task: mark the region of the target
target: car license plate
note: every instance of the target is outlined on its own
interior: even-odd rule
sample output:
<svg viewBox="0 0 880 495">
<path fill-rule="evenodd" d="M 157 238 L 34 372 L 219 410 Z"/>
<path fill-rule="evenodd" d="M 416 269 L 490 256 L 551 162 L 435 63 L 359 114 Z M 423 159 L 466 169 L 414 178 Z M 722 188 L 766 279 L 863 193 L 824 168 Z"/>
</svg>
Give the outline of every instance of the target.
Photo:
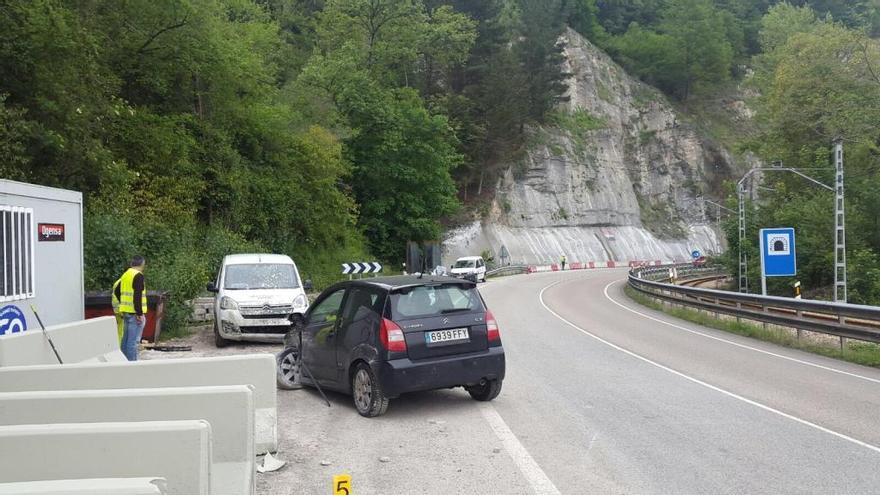
<svg viewBox="0 0 880 495">
<path fill-rule="evenodd" d="M 469 333 L 468 328 L 456 328 L 452 329 L 425 332 L 426 343 L 430 345 L 448 343 L 454 343 L 469 340 Z"/>
</svg>

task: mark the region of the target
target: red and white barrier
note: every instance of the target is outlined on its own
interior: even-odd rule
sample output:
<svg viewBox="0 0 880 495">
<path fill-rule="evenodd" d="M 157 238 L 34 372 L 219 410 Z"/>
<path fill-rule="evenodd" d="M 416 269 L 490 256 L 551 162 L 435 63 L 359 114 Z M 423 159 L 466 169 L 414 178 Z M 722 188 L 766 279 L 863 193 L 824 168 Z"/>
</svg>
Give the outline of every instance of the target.
<svg viewBox="0 0 880 495">
<path fill-rule="evenodd" d="M 566 270 L 580 270 L 602 268 L 615 268 L 627 266 L 631 268 L 645 266 L 659 266 L 672 263 L 672 261 L 655 260 L 649 261 L 634 260 L 628 261 L 625 265 L 623 262 L 608 260 L 609 261 L 597 262 L 592 261 L 588 262 L 572 262 L 566 265 Z M 527 270 L 527 273 L 556 272 L 561 270 L 561 264 L 551 264 L 549 265 L 530 265 Z"/>
</svg>

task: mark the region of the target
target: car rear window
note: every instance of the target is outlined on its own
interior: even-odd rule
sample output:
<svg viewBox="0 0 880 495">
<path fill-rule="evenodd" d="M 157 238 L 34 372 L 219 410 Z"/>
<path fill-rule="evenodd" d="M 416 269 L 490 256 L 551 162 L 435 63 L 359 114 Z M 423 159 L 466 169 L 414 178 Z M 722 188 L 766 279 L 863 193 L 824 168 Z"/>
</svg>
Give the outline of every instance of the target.
<svg viewBox="0 0 880 495">
<path fill-rule="evenodd" d="M 400 319 L 420 317 L 436 316 L 461 312 L 473 312 L 483 310 L 483 305 L 477 292 L 474 288 L 452 284 L 419 286 L 402 290 L 391 294 L 391 301 L 392 319 Z"/>
</svg>

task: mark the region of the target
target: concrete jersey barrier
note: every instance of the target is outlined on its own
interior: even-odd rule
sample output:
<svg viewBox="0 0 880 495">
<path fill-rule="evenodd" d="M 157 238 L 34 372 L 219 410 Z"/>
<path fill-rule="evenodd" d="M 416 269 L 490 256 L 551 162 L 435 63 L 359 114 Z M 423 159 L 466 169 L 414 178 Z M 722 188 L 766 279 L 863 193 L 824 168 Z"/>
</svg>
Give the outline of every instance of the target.
<svg viewBox="0 0 880 495">
<path fill-rule="evenodd" d="M 253 495 L 255 487 L 254 414 L 253 389 L 251 385 L 208 387 L 181 387 L 154 389 L 91 390 L 0 393 L 0 425 L 75 423 L 127 422 L 170 420 L 206 420 L 212 427 L 212 495 Z"/>
<path fill-rule="evenodd" d="M 127 360 L 119 349 L 115 317 L 102 317 L 47 327 L 46 331 L 51 338 L 64 364 L 84 362 L 122 362 Z M 41 329 L 38 327 L 22 332 L 0 336 L 0 367 L 59 364 L 56 356 Z"/>
<path fill-rule="evenodd" d="M 190 387 L 236 385 L 254 385 L 255 423 L 255 446 L 257 455 L 277 449 L 277 425 L 276 368 L 275 357 L 270 354 L 256 354 L 205 358 L 191 358 L 115 363 L 84 363 L 65 365 L 24 366 L 0 368 L 0 392 L 144 388 L 171 387 Z"/>
<path fill-rule="evenodd" d="M 211 429 L 207 421 L 158 421 L 151 422 L 30 425 L 0 426 L 0 480 L 7 482 L 22 482 L 99 478 L 163 477 L 166 481 L 169 494 L 211 495 Z"/>
<path fill-rule="evenodd" d="M 0 495 L 165 495 L 169 493 L 166 489 L 166 481 L 161 478 L 146 477 L 148 478 L 118 478 L 42 481 L 7 483 L 0 483 Z"/>
</svg>

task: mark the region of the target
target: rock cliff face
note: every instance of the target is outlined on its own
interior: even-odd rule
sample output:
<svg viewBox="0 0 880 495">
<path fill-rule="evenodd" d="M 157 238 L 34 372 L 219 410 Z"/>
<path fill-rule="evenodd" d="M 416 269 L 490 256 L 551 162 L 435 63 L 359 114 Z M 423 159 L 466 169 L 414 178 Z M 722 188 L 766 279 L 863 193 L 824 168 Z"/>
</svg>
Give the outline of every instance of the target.
<svg viewBox="0 0 880 495">
<path fill-rule="evenodd" d="M 721 252 L 721 237 L 694 199 L 709 192 L 730 174 L 732 160 L 728 153 L 705 140 L 681 120 L 660 92 L 634 79 L 596 47 L 571 29 L 563 35 L 566 46 L 566 72 L 570 73 L 568 100 L 551 119 L 552 125 L 533 130 L 527 154 L 520 163 L 511 164 L 498 185 L 490 214 L 483 220 L 449 233 L 444 245 L 445 259 L 488 250 L 496 255 L 504 244 L 514 262 L 539 263 L 556 262 L 563 253 L 571 261 L 688 260 L 693 249 L 706 253 Z"/>
</svg>

